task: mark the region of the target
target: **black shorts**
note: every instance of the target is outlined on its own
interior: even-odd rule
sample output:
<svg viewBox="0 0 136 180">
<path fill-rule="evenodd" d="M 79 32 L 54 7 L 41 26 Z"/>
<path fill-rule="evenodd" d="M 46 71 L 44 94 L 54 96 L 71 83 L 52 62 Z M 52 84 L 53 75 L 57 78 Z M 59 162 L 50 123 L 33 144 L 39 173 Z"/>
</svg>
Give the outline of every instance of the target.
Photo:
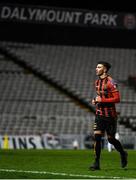
<svg viewBox="0 0 136 180">
<path fill-rule="evenodd" d="M 103 135 L 106 131 L 107 135 L 115 136 L 116 131 L 117 127 L 117 117 L 109 117 L 99 116 L 97 114 L 95 119 L 94 126 L 94 131 L 101 131 Z"/>
</svg>

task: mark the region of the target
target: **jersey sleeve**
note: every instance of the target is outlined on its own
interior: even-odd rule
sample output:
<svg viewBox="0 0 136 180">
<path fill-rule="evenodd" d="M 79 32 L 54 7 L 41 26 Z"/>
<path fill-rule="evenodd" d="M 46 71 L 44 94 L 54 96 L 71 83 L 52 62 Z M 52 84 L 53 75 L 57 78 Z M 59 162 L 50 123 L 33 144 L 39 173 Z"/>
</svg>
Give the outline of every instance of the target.
<svg viewBox="0 0 136 180">
<path fill-rule="evenodd" d="M 114 92 L 113 91 L 113 96 L 109 98 L 106 98 L 102 97 L 101 102 L 104 103 L 119 103 L 120 101 L 120 95 L 118 91 Z"/>
<path fill-rule="evenodd" d="M 117 84 L 112 78 L 110 81 L 109 79 L 108 87 L 109 95 L 111 96 L 104 98 L 106 97 L 102 97 L 101 102 L 106 103 L 106 102 L 109 103 L 119 103 L 120 101 L 120 95 Z"/>
</svg>

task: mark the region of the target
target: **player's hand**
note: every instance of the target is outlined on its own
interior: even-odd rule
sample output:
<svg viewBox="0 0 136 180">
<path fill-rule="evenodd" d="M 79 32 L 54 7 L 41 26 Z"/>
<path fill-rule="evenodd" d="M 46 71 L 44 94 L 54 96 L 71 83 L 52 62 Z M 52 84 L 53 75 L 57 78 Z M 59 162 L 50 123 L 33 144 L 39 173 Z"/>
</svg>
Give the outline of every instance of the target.
<svg viewBox="0 0 136 180">
<path fill-rule="evenodd" d="M 99 102 L 103 101 L 102 100 L 100 96 L 97 96 L 95 99 L 96 103 Z"/>
</svg>

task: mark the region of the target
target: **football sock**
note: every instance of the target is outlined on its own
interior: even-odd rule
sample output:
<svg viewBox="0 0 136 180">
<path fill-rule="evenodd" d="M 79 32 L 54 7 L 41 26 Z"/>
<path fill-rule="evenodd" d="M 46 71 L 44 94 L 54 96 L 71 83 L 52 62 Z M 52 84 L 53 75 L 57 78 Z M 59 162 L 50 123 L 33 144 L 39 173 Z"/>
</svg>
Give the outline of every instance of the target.
<svg viewBox="0 0 136 180">
<path fill-rule="evenodd" d="M 95 159 L 97 161 L 99 161 L 100 157 L 101 149 L 101 135 L 99 134 L 95 134 L 95 141 L 94 145 Z"/>
</svg>

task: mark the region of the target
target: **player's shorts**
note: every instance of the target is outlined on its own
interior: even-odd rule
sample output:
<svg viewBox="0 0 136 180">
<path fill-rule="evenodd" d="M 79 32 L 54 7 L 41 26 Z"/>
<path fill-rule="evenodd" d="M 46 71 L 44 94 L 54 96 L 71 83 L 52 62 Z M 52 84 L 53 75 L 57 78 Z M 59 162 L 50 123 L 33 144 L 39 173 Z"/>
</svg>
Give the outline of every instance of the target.
<svg viewBox="0 0 136 180">
<path fill-rule="evenodd" d="M 96 131 L 101 131 L 103 135 L 106 131 L 107 135 L 115 136 L 116 131 L 117 127 L 117 117 L 108 117 L 100 116 L 96 115 L 93 129 L 94 129 L 94 133 Z"/>
</svg>

